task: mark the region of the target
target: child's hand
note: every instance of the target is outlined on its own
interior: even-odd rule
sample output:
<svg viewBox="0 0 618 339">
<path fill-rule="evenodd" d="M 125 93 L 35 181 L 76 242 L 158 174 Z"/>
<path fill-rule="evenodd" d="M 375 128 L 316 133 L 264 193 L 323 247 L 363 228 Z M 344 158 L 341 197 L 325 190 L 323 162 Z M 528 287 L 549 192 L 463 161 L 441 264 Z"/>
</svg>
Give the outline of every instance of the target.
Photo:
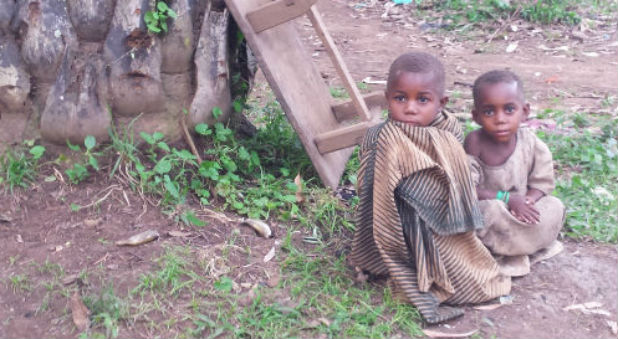
<svg viewBox="0 0 618 339">
<path fill-rule="evenodd" d="M 522 195 L 512 194 L 509 199 L 508 204 L 509 209 L 512 215 L 516 218 L 522 222 L 530 224 L 537 224 L 540 220 L 540 214 L 538 210 L 534 207 L 534 202 L 526 197 Z"/>
</svg>

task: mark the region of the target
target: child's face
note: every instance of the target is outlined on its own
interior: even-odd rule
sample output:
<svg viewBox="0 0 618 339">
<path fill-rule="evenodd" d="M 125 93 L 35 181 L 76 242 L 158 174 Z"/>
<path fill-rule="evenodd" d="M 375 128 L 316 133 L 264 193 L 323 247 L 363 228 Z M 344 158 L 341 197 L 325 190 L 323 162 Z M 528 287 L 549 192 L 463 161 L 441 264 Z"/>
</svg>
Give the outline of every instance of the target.
<svg viewBox="0 0 618 339">
<path fill-rule="evenodd" d="M 385 92 L 390 116 L 394 120 L 399 121 L 416 126 L 428 126 L 434 119 L 438 113 L 449 99 L 438 92 L 435 76 L 432 72 L 424 73 L 402 72 L 389 87 L 389 89 Z"/>
<path fill-rule="evenodd" d="M 496 142 L 503 143 L 511 141 L 516 135 L 518 129 L 521 122 L 527 119 L 529 112 L 529 104 L 524 102 L 523 95 L 519 90 L 516 82 L 501 82 L 493 84 L 483 84 L 480 91 L 480 99 L 473 110 L 473 118 L 482 128 L 485 133 Z"/>
</svg>

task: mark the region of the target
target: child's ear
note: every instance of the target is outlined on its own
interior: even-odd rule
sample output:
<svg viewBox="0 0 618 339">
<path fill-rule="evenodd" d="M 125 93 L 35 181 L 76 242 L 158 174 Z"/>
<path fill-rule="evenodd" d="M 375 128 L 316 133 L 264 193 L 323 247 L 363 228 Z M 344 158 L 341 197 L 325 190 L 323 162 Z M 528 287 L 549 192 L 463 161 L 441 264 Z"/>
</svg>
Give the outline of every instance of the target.
<svg viewBox="0 0 618 339">
<path fill-rule="evenodd" d="M 523 106 L 523 117 L 522 121 L 527 121 L 530 113 L 530 104 L 526 102 Z"/>
<path fill-rule="evenodd" d="M 447 96 L 445 96 L 440 99 L 440 107 L 441 109 L 445 107 L 449 100 L 449 97 Z"/>
<path fill-rule="evenodd" d="M 473 107 L 472 110 L 472 118 L 476 123 L 480 125 L 480 122 L 478 118 L 479 114 L 477 113 L 479 113 L 476 107 Z"/>
</svg>

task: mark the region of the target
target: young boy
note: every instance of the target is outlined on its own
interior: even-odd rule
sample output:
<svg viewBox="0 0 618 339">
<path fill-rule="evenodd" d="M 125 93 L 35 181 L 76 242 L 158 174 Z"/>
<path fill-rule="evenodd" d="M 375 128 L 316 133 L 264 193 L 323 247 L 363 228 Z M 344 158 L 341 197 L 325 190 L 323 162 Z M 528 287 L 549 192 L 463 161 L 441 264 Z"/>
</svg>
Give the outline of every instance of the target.
<svg viewBox="0 0 618 339">
<path fill-rule="evenodd" d="M 384 123 L 370 129 L 366 134 L 359 153 L 361 164 L 358 177 L 359 203 L 357 207 L 356 228 L 350 261 L 358 268 L 376 275 L 389 274 L 396 292 L 415 305 L 428 323 L 442 322 L 463 314 L 463 310 L 440 305 L 441 303 L 456 304 L 482 302 L 510 292 L 510 278 L 501 275 L 497 264 L 475 234 L 475 230 L 482 226 L 476 195 L 471 179 L 466 155 L 461 145 L 463 134 L 456 119 L 441 111 L 448 99 L 444 94 L 444 68 L 435 57 L 425 53 L 407 53 L 396 59 L 390 67 L 385 95 L 388 103 L 389 119 Z"/>
<path fill-rule="evenodd" d="M 477 233 L 483 242 L 493 253 L 504 256 L 500 260 L 504 274 L 515 276 L 526 275 L 530 269 L 529 256 L 545 248 L 545 258 L 560 251 L 560 244 L 555 240 L 563 224 L 565 209 L 560 200 L 550 195 L 554 188 L 552 156 L 547 146 L 529 129 L 520 129 L 520 123 L 527 119 L 530 109 L 524 98 L 522 81 L 511 71 L 495 70 L 482 75 L 474 82 L 473 95 L 474 100 L 473 119 L 482 127 L 467 136 L 464 146 L 470 157 L 480 206 L 484 219 L 484 229 Z"/>
</svg>

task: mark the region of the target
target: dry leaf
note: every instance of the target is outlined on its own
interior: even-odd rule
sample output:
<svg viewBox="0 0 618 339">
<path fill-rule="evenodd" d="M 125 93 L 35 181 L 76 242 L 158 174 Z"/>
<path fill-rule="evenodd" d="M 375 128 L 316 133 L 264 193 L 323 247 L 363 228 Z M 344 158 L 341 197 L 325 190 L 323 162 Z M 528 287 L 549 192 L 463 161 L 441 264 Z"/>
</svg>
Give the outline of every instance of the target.
<svg viewBox="0 0 618 339">
<path fill-rule="evenodd" d="M 12 218 L 4 214 L 0 213 L 0 222 L 5 222 L 9 223 L 12 222 Z"/>
<path fill-rule="evenodd" d="M 582 52 L 582 55 L 589 57 L 599 57 L 599 54 L 596 52 Z"/>
<path fill-rule="evenodd" d="M 489 304 L 485 305 L 481 305 L 475 306 L 473 308 L 477 310 L 489 311 L 492 310 L 496 309 L 502 306 L 502 304 Z"/>
<path fill-rule="evenodd" d="M 79 277 L 79 274 L 73 274 L 66 276 L 62 281 L 64 285 L 69 285 L 76 281 Z"/>
<path fill-rule="evenodd" d="M 362 82 L 368 84 L 376 84 L 385 85 L 386 83 L 386 81 L 384 80 L 372 80 L 372 78 L 371 77 L 367 77 L 363 79 Z"/>
<path fill-rule="evenodd" d="M 241 221 L 241 225 L 247 225 L 253 228 L 258 234 L 259 235 L 265 238 L 269 238 L 272 236 L 272 232 L 270 228 L 266 223 L 259 220 L 251 219 L 244 219 Z"/>
<path fill-rule="evenodd" d="M 19 243 L 24 243 L 22 236 L 19 234 L 17 234 L 16 237 L 16 241 Z"/>
<path fill-rule="evenodd" d="M 191 232 L 175 231 L 168 231 L 168 235 L 172 237 L 186 237 L 191 235 L 192 234 Z"/>
<path fill-rule="evenodd" d="M 475 329 L 471 331 L 463 333 L 452 333 L 444 332 L 428 329 L 422 329 L 423 333 L 427 336 L 431 338 L 465 338 L 470 336 L 474 334 L 479 330 Z"/>
<path fill-rule="evenodd" d="M 72 315 L 73 321 L 75 325 L 79 331 L 85 331 L 90 325 L 90 320 L 89 318 L 90 312 L 83 302 L 80 296 L 78 291 L 76 291 L 71 298 L 70 302 L 71 306 Z"/>
<path fill-rule="evenodd" d="M 611 316 L 610 312 L 606 310 L 599 308 L 603 305 L 599 302 L 586 302 L 588 303 L 570 305 L 562 309 L 565 311 L 573 310 L 577 310 L 581 311 L 583 314 L 596 314 L 608 316 Z"/>
<path fill-rule="evenodd" d="M 550 84 L 556 82 L 558 80 L 558 76 L 554 75 L 549 77 L 544 80 L 546 82 L 544 83 Z"/>
<path fill-rule="evenodd" d="M 92 219 L 85 219 L 83 222 L 85 226 L 89 227 L 93 227 L 99 225 L 102 221 L 103 220 L 100 216 L 100 218 Z"/>
<path fill-rule="evenodd" d="M 518 45 L 518 41 L 516 41 L 511 43 L 507 46 L 506 51 L 507 53 L 511 53 L 515 51 L 517 49 Z"/>
<path fill-rule="evenodd" d="M 588 309 L 597 308 L 602 306 L 602 303 L 598 302 L 586 302 L 588 303 L 576 304 L 570 305 L 562 309 L 565 310 L 565 311 L 577 309 Z"/>
<path fill-rule="evenodd" d="M 295 185 L 296 183 L 297 189 L 295 193 L 297 203 L 301 203 L 304 202 L 302 177 L 301 177 L 299 172 L 295 178 L 294 181 Z"/>
<path fill-rule="evenodd" d="M 131 246 L 135 246 L 150 242 L 158 238 L 159 238 L 159 233 L 155 230 L 148 230 L 143 232 L 130 237 L 131 238 L 116 241 L 116 245 L 120 246 L 124 246 L 126 245 Z"/>
<path fill-rule="evenodd" d="M 273 259 L 275 255 L 275 247 L 273 246 L 270 250 L 264 257 L 263 262 L 266 263 Z"/>
<path fill-rule="evenodd" d="M 321 317 L 317 319 L 319 320 L 318 321 L 327 327 L 330 327 L 331 323 L 328 319 Z"/>
<path fill-rule="evenodd" d="M 278 272 L 275 272 L 270 278 L 267 282 L 267 286 L 271 287 L 272 288 L 276 287 L 279 284 L 280 280 L 280 276 Z"/>
</svg>

